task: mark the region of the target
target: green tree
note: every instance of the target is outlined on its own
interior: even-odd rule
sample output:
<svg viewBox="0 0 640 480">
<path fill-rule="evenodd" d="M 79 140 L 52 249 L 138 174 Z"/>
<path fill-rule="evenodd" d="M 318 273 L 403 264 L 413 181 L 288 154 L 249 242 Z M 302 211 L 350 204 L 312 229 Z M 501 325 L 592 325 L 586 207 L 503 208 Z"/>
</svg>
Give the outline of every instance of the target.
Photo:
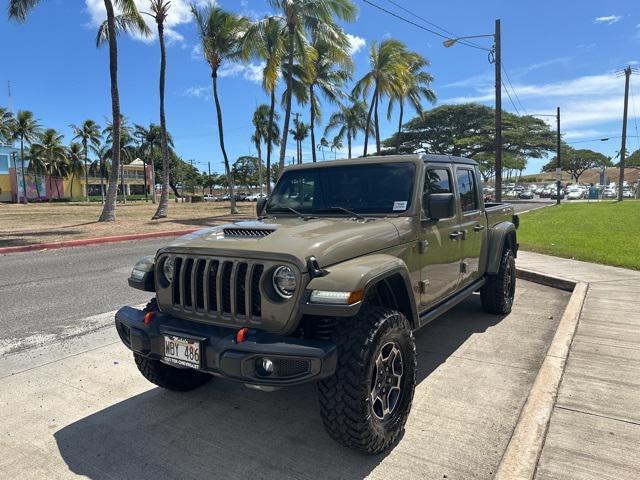
<svg viewBox="0 0 640 480">
<path fill-rule="evenodd" d="M 76 125 L 74 124 L 70 126 L 74 134 L 73 141 L 80 140 L 82 144 L 83 148 L 84 171 L 85 177 L 85 201 L 89 201 L 88 194 L 88 175 L 89 171 L 88 164 L 88 157 L 90 148 L 96 154 L 101 144 L 101 137 L 100 126 L 94 121 L 90 119 L 86 119 L 81 125 Z"/>
<path fill-rule="evenodd" d="M 40 199 L 41 195 L 39 182 L 39 178 L 47 173 L 46 163 L 43 157 L 39 156 L 37 147 L 34 149 L 35 144 L 31 144 L 28 155 L 29 165 L 28 169 L 29 173 L 34 176 L 34 182 L 36 189 L 38 199 Z"/>
<path fill-rule="evenodd" d="M 330 148 L 334 153 L 334 159 L 338 158 L 337 157 L 337 151 L 341 150 L 343 148 L 343 144 L 342 140 L 339 136 L 335 136 L 332 141 Z"/>
<path fill-rule="evenodd" d="M 409 63 L 412 56 L 403 43 L 394 39 L 386 39 L 379 43 L 373 41 L 370 47 L 369 56 L 370 70 L 355 84 L 352 94 L 356 98 L 361 96 L 366 98 L 372 88 L 373 90 L 366 123 L 370 125 L 373 114 L 376 140 L 376 151 L 380 152 L 380 141 L 378 107 L 380 99 L 385 96 L 391 96 L 398 90 L 398 86 L 407 82 L 410 76 Z M 364 156 L 368 153 L 368 140 L 369 132 L 365 129 Z"/>
<path fill-rule="evenodd" d="M 262 142 L 266 143 L 268 150 L 271 148 L 268 142 L 279 142 L 278 138 L 280 134 L 278 126 L 274 120 L 279 120 L 279 115 L 272 113 L 270 105 L 262 104 L 257 106 L 252 118 L 252 122 L 254 127 L 254 132 L 251 139 L 256 147 L 260 166 L 259 173 L 259 184 L 260 194 L 263 195 L 262 160 Z M 267 182 L 267 192 L 270 193 L 270 182 Z M 267 172 L 271 164 L 268 159 L 267 164 Z"/>
<path fill-rule="evenodd" d="M 625 168 L 640 168 L 640 149 L 635 151 L 632 154 L 625 158 Z"/>
<path fill-rule="evenodd" d="M 257 157 L 249 156 L 240 156 L 233 165 L 234 178 L 238 180 L 238 184 L 243 185 L 248 189 L 251 194 L 252 191 L 252 186 L 254 186 L 258 183 L 259 171 L 259 160 Z"/>
<path fill-rule="evenodd" d="M 75 177 L 86 174 L 85 164 L 86 166 L 86 157 L 83 155 L 84 149 L 82 145 L 76 142 L 72 142 L 66 152 L 67 164 L 67 173 L 71 175 L 70 192 L 70 196 L 73 200 L 73 185 Z"/>
<path fill-rule="evenodd" d="M 13 132 L 14 126 L 14 119 L 13 114 L 4 107 L 0 107 L 0 143 L 7 143 L 12 141 Z"/>
<path fill-rule="evenodd" d="M 341 141 L 346 137 L 348 149 L 348 158 L 352 158 L 352 142 L 356 137 L 358 133 L 367 131 L 372 132 L 371 124 L 367 122 L 367 113 L 366 104 L 362 101 L 349 96 L 350 104 L 346 105 L 341 104 L 338 111 L 333 113 L 330 117 L 324 133 L 326 137 L 330 131 L 337 129 L 338 131 L 336 137 L 339 137 Z M 322 146 L 328 146 L 328 141 L 327 144 Z"/>
<path fill-rule="evenodd" d="M 210 67 L 213 85 L 213 92 L 216 109 L 220 147 L 223 154 L 225 169 L 228 179 L 230 195 L 230 209 L 232 214 L 239 213 L 236 207 L 233 178 L 225 147 L 222 111 L 218 93 L 218 72 L 221 65 L 226 61 L 231 61 L 241 58 L 243 54 L 242 39 L 249 25 L 248 19 L 225 11 L 212 3 L 200 7 L 192 3 L 192 13 L 195 18 L 202 47 L 203 54 Z"/>
<path fill-rule="evenodd" d="M 104 180 L 109 178 L 110 166 L 109 158 L 110 152 L 110 147 L 106 145 L 102 145 L 97 152 L 97 159 L 92 162 L 89 168 L 90 173 L 95 177 L 100 177 L 101 186 L 100 190 L 103 204 L 105 200 L 105 185 Z"/>
<path fill-rule="evenodd" d="M 405 124 L 399 149 L 400 153 L 428 153 L 467 157 L 478 161 L 484 180 L 491 178 L 492 165 L 494 164 L 495 148 L 494 110 L 487 106 L 474 103 L 455 105 L 442 105 L 414 118 Z M 543 120 L 530 116 L 520 116 L 507 112 L 503 112 L 503 149 L 505 158 L 519 156 L 527 158 L 541 158 L 555 149 L 556 135 Z M 394 148 L 397 144 L 397 133 L 383 142 L 385 147 Z"/>
<path fill-rule="evenodd" d="M 341 29 L 335 22 L 334 16 L 341 20 L 350 22 L 355 20 L 357 10 L 354 4 L 349 0 L 269 0 L 269 4 L 280 12 L 286 23 L 287 40 L 286 49 L 286 62 L 287 67 L 284 71 L 287 82 L 287 92 L 285 102 L 285 112 L 280 149 L 279 167 L 281 171 L 284 167 L 292 104 L 294 56 L 303 54 L 307 48 L 307 31 L 313 32 L 314 36 L 319 40 L 337 44 L 341 41 Z"/>
<path fill-rule="evenodd" d="M 345 84 L 351 77 L 353 69 L 353 65 L 349 51 L 349 43 L 344 32 L 339 31 L 339 42 L 328 42 L 318 38 L 314 39 L 312 46 L 312 53 L 305 77 L 305 81 L 308 86 L 310 109 L 310 123 L 309 127 L 312 146 L 312 161 L 316 163 L 315 134 L 315 126 L 316 120 L 321 118 L 320 100 L 317 93 L 318 90 L 329 103 L 338 104 L 344 94 L 342 90 Z"/>
<path fill-rule="evenodd" d="M 68 171 L 67 151 L 63 144 L 63 135 L 59 134 L 55 129 L 49 128 L 43 132 L 38 143 L 32 145 L 33 156 L 40 159 L 44 163 L 46 171 L 50 178 L 48 189 L 49 191 L 49 202 L 52 198 L 51 192 L 51 181 L 53 177 L 64 178 L 68 175 Z M 59 187 L 59 182 L 55 181 L 55 185 L 57 193 L 57 198 L 61 198 Z"/>
<path fill-rule="evenodd" d="M 563 143 L 561 147 L 560 164 L 561 169 L 569 173 L 574 181 L 578 183 L 581 175 L 588 170 L 595 168 L 599 168 L 610 165 L 610 160 L 604 154 L 588 149 L 575 149 L 568 145 Z M 542 169 L 543 172 L 555 172 L 557 165 L 557 156 L 554 156 Z"/>
<path fill-rule="evenodd" d="M 151 0 L 150 5 L 150 9 L 151 13 L 145 13 L 153 18 L 156 22 L 159 40 L 161 57 L 160 66 L 159 91 L 160 97 L 159 101 L 160 115 L 161 143 L 163 174 L 162 189 L 159 204 L 157 210 L 151 219 L 153 220 L 167 217 L 168 209 L 168 203 L 170 172 L 169 150 L 165 111 L 165 92 L 166 70 L 166 51 L 164 35 L 164 26 L 170 7 L 170 0 Z"/>
<path fill-rule="evenodd" d="M 402 125 L 404 113 L 404 103 L 408 100 L 410 104 L 418 115 L 422 115 L 423 111 L 422 103 L 423 99 L 433 103 L 436 101 L 436 96 L 434 91 L 430 87 L 433 80 L 432 75 L 423 69 L 429 65 L 429 61 L 417 53 L 408 54 L 408 64 L 409 75 L 404 82 L 399 82 L 392 87 L 388 104 L 387 119 L 391 120 L 393 109 L 396 103 L 399 105 L 399 114 L 395 154 L 399 154 L 402 130 Z"/>
<path fill-rule="evenodd" d="M 33 144 L 35 140 L 37 140 L 41 132 L 40 124 L 31 111 L 24 111 L 22 110 L 17 112 L 16 119 L 12 122 L 13 128 L 12 135 L 12 139 L 20 142 L 21 174 L 22 172 L 23 194 L 24 204 L 28 203 L 27 195 L 26 180 L 24 169 L 24 145 L 25 143 Z"/>
<path fill-rule="evenodd" d="M 310 129 L 308 125 L 296 118 L 294 121 L 294 127 L 291 131 L 292 136 L 296 143 L 297 152 L 296 159 L 297 163 L 300 164 L 302 163 L 302 143 L 309 135 Z"/>
<path fill-rule="evenodd" d="M 275 90 L 279 80 L 283 58 L 285 53 L 287 36 L 286 29 L 286 24 L 282 18 L 272 16 L 256 22 L 249 27 L 243 40 L 243 48 L 245 57 L 256 56 L 265 62 L 265 66 L 263 70 L 262 86 L 265 91 L 269 93 L 270 101 L 266 136 L 263 140 L 267 147 L 266 170 L 271 171 L 271 157 L 273 146 L 279 144 L 280 131 L 277 123 L 279 116 L 275 110 Z M 267 180 L 267 193 L 271 194 L 271 182 Z"/>
</svg>

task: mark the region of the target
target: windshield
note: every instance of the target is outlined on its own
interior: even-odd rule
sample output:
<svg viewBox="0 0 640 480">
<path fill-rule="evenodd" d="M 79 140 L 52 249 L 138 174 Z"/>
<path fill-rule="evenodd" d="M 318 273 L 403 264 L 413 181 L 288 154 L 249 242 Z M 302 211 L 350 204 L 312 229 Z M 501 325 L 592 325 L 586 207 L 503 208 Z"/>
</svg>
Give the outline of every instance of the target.
<svg viewBox="0 0 640 480">
<path fill-rule="evenodd" d="M 303 214 L 320 213 L 339 215 L 349 215 L 343 209 L 360 214 L 401 214 L 410 208 L 414 183 L 415 167 L 414 163 L 388 163 L 364 164 L 314 168 L 288 171 L 284 173 L 275 188 L 266 208 L 267 213 L 290 213 L 292 209 Z"/>
</svg>

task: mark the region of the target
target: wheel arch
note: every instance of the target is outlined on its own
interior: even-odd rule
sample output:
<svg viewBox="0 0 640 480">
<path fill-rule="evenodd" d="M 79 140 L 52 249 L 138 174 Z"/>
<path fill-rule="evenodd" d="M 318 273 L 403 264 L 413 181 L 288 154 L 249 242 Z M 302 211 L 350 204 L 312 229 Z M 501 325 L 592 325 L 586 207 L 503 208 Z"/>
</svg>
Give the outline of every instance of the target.
<svg viewBox="0 0 640 480">
<path fill-rule="evenodd" d="M 489 246 L 488 253 L 486 274 L 497 274 L 500 266 L 500 261 L 505 248 L 511 248 L 516 256 L 518 247 L 516 235 L 516 226 L 511 222 L 501 222 L 490 229 L 488 237 Z"/>
</svg>

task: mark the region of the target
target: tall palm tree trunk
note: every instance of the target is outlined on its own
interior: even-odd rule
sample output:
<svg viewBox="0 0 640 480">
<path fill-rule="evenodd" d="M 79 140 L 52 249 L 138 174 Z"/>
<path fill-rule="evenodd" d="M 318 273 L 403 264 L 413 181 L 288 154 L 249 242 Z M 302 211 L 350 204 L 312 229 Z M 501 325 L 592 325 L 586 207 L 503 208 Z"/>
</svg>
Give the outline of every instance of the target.
<svg viewBox="0 0 640 480">
<path fill-rule="evenodd" d="M 351 135 L 348 130 L 347 135 L 348 153 L 348 158 L 351 159 L 352 157 L 352 151 L 351 153 L 352 145 L 352 140 Z"/>
<path fill-rule="evenodd" d="M 399 109 L 400 109 L 399 113 L 398 128 L 396 142 L 396 148 L 395 153 L 398 154 L 399 152 L 400 145 L 401 141 L 402 125 L 403 113 L 403 103 L 404 103 L 402 98 L 400 98 L 399 101 Z"/>
<path fill-rule="evenodd" d="M 287 84 L 287 90 L 285 104 L 285 115 L 282 135 L 281 146 L 279 161 L 279 174 L 281 175 L 285 165 L 286 146 L 289 130 L 289 125 L 291 113 L 292 103 L 293 75 L 294 51 L 294 30 L 290 26 L 288 34 L 288 61 Z"/>
<path fill-rule="evenodd" d="M 120 111 L 119 96 L 117 74 L 117 46 L 115 20 L 113 5 L 111 0 L 104 0 L 107 16 L 107 22 L 109 38 L 109 50 L 112 112 L 112 158 L 111 173 L 108 182 L 108 187 L 105 201 L 102 212 L 99 218 L 100 222 L 115 221 L 116 217 L 116 205 L 118 185 L 118 177 L 120 166 Z"/>
<path fill-rule="evenodd" d="M 100 161 L 100 171 L 101 187 L 100 192 L 101 190 L 101 201 L 103 205 L 105 202 L 105 198 L 104 177 L 104 172 L 103 170 L 104 166 L 102 158 Z"/>
<path fill-rule="evenodd" d="M 378 110 L 379 96 L 378 91 L 375 100 L 374 114 L 375 116 L 375 125 L 376 147 L 376 153 L 379 154 L 380 152 L 380 142 L 379 121 Z"/>
<path fill-rule="evenodd" d="M 367 157 L 369 132 L 371 123 L 371 119 L 375 102 L 377 95 L 378 88 L 377 83 L 373 93 L 370 107 L 369 107 L 365 129 L 364 147 L 363 156 Z"/>
<path fill-rule="evenodd" d="M 313 89 L 313 85 L 309 85 L 310 101 L 310 133 L 312 148 L 312 160 L 315 164 L 316 160 L 315 139 L 314 127 L 315 121 L 315 113 L 313 105 L 314 94 Z"/>
<path fill-rule="evenodd" d="M 87 166 L 88 158 L 88 149 L 87 138 L 83 139 L 84 158 L 85 180 L 85 201 L 87 202 L 89 201 L 88 182 L 88 170 Z"/>
<path fill-rule="evenodd" d="M 73 199 L 73 184 L 75 177 L 75 173 L 72 173 L 71 181 L 70 186 L 70 195 L 72 201 Z"/>
<path fill-rule="evenodd" d="M 24 171 L 24 139 L 25 138 L 21 137 L 21 171 L 22 175 L 23 191 L 23 203 L 27 204 L 28 203 L 27 192 L 26 183 L 26 179 Z"/>
<path fill-rule="evenodd" d="M 258 157 L 258 168 L 259 188 L 259 192 L 262 197 L 263 193 L 263 183 L 262 154 L 261 143 L 259 140 L 256 142 L 256 146 Z"/>
<path fill-rule="evenodd" d="M 220 146 L 223 154 L 225 170 L 229 187 L 230 199 L 230 213 L 233 214 L 239 213 L 236 207 L 234 182 L 229 163 L 225 147 L 224 141 L 223 124 L 221 108 L 217 88 L 217 71 L 212 72 L 213 90 L 217 116 L 217 120 Z"/>
<path fill-rule="evenodd" d="M 266 162 L 267 182 L 267 194 L 270 195 L 271 193 L 271 156 L 273 140 L 272 137 L 273 124 L 275 111 L 275 88 L 273 88 L 270 93 L 270 104 L 269 119 L 267 135 L 266 144 L 267 142 L 267 158 Z"/>
<path fill-rule="evenodd" d="M 39 177 L 35 171 L 34 172 L 34 180 L 37 196 L 38 201 L 40 198 L 39 179 Z"/>
<path fill-rule="evenodd" d="M 165 91 L 166 59 L 166 52 L 164 38 L 164 28 L 162 23 L 158 23 L 158 32 L 161 54 L 160 80 L 159 84 L 160 100 L 160 116 L 161 138 L 161 144 L 163 159 L 163 181 L 161 195 L 158 208 L 152 219 L 158 219 L 167 217 L 170 173 L 169 155 L 164 103 Z"/>
</svg>

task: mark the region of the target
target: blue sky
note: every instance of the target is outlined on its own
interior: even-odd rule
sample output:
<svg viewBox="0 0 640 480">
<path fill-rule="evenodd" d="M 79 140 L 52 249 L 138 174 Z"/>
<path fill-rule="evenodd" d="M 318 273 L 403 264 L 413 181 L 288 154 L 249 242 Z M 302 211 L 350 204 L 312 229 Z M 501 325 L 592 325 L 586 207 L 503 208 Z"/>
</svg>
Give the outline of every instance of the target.
<svg viewBox="0 0 640 480">
<path fill-rule="evenodd" d="M 585 1 L 581 3 L 552 1 L 467 1 L 427 2 L 423 0 L 395 0 L 409 10 L 458 35 L 492 34 L 495 17 L 502 20 L 503 62 L 523 108 L 514 97 L 517 108 L 528 113 L 554 113 L 557 105 L 562 109 L 564 139 L 581 148 L 592 148 L 612 156 L 620 149 L 624 79 L 614 73 L 628 64 L 640 66 L 640 14 L 634 1 Z M 68 125 L 91 117 L 103 124 L 110 113 L 110 103 L 107 50 L 94 48 L 96 26 L 103 18 L 103 0 L 43 0 L 22 26 L 6 19 L 7 0 L 0 1 L 0 105 L 7 105 L 7 81 L 11 82 L 13 109 L 31 109 L 45 126 L 57 128 L 71 141 Z M 211 161 L 212 170 L 222 171 L 222 159 L 218 146 L 214 106 L 211 98 L 209 69 L 197 51 L 197 38 L 186 0 L 173 0 L 168 35 L 167 119 L 179 154 L 186 160 L 193 159 L 201 170 Z M 357 21 L 344 27 L 353 39 L 356 78 L 363 75 L 367 66 L 367 49 L 371 41 L 394 36 L 429 59 L 439 103 L 477 101 L 493 106 L 493 68 L 483 51 L 459 45 L 445 49 L 440 38 L 380 12 L 360 0 L 354 0 L 360 10 Z M 158 122 L 157 82 L 159 59 L 157 39 L 119 38 L 119 74 L 122 112 L 134 123 Z M 250 142 L 252 113 L 256 105 L 268 100 L 259 83 L 261 66 L 256 62 L 248 65 L 226 65 L 218 84 L 223 108 L 227 149 L 231 158 L 256 152 Z M 270 13 L 266 0 L 218 0 L 223 7 L 256 18 Z M 640 76 L 633 76 L 629 114 L 629 135 L 638 136 L 635 117 L 640 110 Z M 387 121 L 383 114 L 382 133 L 384 138 L 394 130 L 397 120 Z M 371 0 L 386 8 L 408 17 L 388 0 Z M 527 171 L 538 172 L 543 160 L 531 160 Z M 295 110 L 308 122 L 308 108 L 295 106 Z M 629 150 L 638 149 L 640 138 L 629 138 Z M 503 108 L 514 111 L 507 95 L 503 93 Z M 609 136 L 616 137 L 606 142 L 584 140 Z M 355 141 L 354 153 L 361 151 L 362 137 Z M 332 106 L 324 106 L 324 120 L 328 119 Z M 305 160 L 310 160 L 310 146 L 304 146 Z M 490 39 L 478 39 L 477 43 L 490 47 Z M 295 145 L 289 143 L 289 157 L 295 153 Z M 137 0 L 144 10 L 148 0 Z"/>
</svg>

